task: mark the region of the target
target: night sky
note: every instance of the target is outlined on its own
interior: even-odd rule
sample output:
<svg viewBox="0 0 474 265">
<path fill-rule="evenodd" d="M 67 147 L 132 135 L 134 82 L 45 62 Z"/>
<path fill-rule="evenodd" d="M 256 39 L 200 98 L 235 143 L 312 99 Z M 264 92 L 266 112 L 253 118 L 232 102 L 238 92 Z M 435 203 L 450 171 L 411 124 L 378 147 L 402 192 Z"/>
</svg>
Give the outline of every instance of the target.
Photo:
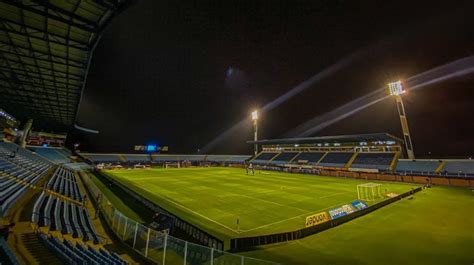
<svg viewBox="0 0 474 265">
<path fill-rule="evenodd" d="M 474 1 L 334 1 L 175 1 L 139 0 L 136 4 L 112 21 L 95 50 L 77 122 L 82 126 L 99 130 L 101 134 L 93 135 L 75 131 L 69 135 L 71 140 L 80 142 L 82 151 L 111 152 L 131 152 L 134 145 L 153 143 L 170 146 L 170 153 L 195 153 L 224 131 L 250 114 L 251 110 L 262 106 L 321 71 L 360 50 L 363 54 L 343 68 L 271 111 L 260 116 L 260 138 L 277 138 L 304 122 L 385 85 L 389 81 L 406 78 L 463 57 L 474 55 Z M 466 157 L 474 155 L 474 79 L 472 75 L 441 83 L 408 93 L 404 98 L 416 155 L 420 157 Z M 388 132 L 401 137 L 401 129 L 394 101 L 390 98 L 319 132 L 314 136 L 361 133 Z M 220 154 L 249 154 L 252 147 L 244 142 L 252 137 L 251 126 L 243 127 L 209 152 Z"/>
</svg>

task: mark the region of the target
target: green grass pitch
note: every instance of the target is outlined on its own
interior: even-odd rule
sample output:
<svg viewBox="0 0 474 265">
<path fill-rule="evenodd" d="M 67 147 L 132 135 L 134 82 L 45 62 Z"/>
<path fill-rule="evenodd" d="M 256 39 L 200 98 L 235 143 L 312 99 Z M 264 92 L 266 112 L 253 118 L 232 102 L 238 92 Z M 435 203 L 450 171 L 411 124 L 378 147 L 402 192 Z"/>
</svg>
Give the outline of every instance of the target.
<svg viewBox="0 0 474 265">
<path fill-rule="evenodd" d="M 284 243 L 259 247 L 252 251 L 238 254 L 274 261 L 283 264 L 304 264 L 321 265 L 325 264 L 342 265 L 352 264 L 365 265 L 431 264 L 435 265 L 474 264 L 474 193 L 468 188 L 459 188 L 438 186 L 418 192 L 412 199 L 404 199 L 342 225 L 303 239 Z M 161 186 L 160 190 L 175 189 L 176 194 L 189 192 L 187 185 L 180 188 L 176 181 L 185 181 L 185 184 L 193 183 L 201 178 L 232 184 L 240 179 L 248 177 L 238 169 L 210 168 L 212 169 L 128 170 L 107 172 L 122 181 L 131 178 L 142 181 L 142 185 L 151 189 L 155 185 Z M 257 180 L 248 179 L 244 183 L 252 185 L 243 189 L 271 189 L 277 182 L 271 178 L 275 174 L 292 180 L 293 185 L 311 190 L 310 196 L 317 196 L 307 184 L 315 185 L 319 179 L 319 186 L 330 188 L 335 185 L 343 187 L 348 183 L 347 189 L 353 192 L 358 181 L 350 179 L 265 172 L 266 174 L 256 175 Z M 152 213 L 125 194 L 117 187 L 107 185 L 101 180 L 91 176 L 94 181 L 118 209 L 131 218 L 146 223 L 150 221 Z M 214 206 L 201 203 L 195 202 L 196 207 L 203 211 Z M 220 227 L 208 223 L 208 227 L 222 231 Z M 191 214 L 186 217 L 196 221 L 200 219 Z M 169 181 L 176 182 L 174 186 L 166 187 Z M 218 187 L 223 183 L 217 183 L 216 189 L 218 193 L 222 194 Z M 283 192 L 279 195 L 292 196 L 292 193 Z M 249 200 L 242 200 L 236 204 L 249 203 Z M 194 192 L 193 200 L 198 200 L 198 194 Z M 242 190 L 230 189 L 230 192 L 239 192 Z M 295 222 L 296 226 L 301 226 L 301 221 Z M 408 186 L 400 185 L 402 191 Z M 259 202 L 250 200 L 250 204 Z M 384 186 L 390 184 L 382 182 Z M 229 233 L 224 230 L 224 235 Z"/>
<path fill-rule="evenodd" d="M 266 234 L 296 230 L 304 227 L 306 216 L 313 214 L 352 202 L 357 199 L 356 185 L 373 181 L 276 172 L 262 171 L 257 171 L 255 175 L 246 175 L 244 169 L 232 168 L 183 168 L 179 169 L 153 169 L 111 170 L 106 173 L 141 195 L 187 221 L 224 240 L 231 238 Z M 408 184 L 381 182 L 383 192 L 403 193 L 417 186 Z"/>
</svg>

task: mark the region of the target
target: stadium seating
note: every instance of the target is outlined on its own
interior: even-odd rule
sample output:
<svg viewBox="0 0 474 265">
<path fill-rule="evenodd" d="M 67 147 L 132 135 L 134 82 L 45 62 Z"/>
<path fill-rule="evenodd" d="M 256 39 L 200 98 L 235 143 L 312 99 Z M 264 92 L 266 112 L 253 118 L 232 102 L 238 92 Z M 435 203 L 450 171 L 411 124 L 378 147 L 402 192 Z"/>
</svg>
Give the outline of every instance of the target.
<svg viewBox="0 0 474 265">
<path fill-rule="evenodd" d="M 75 238 L 81 238 L 85 241 L 89 241 L 91 240 L 96 244 L 100 243 L 101 241 L 95 230 L 87 210 L 81 206 L 65 200 L 61 200 L 53 196 L 50 196 L 43 192 L 35 203 L 33 210 L 32 221 L 40 227 L 49 227 L 50 231 L 59 231 L 63 234 L 71 234 Z"/>
<path fill-rule="evenodd" d="M 252 162 L 256 164 L 265 164 L 269 163 L 272 158 L 279 153 L 273 152 L 262 152 L 253 159 Z"/>
<path fill-rule="evenodd" d="M 206 157 L 206 161 L 211 162 L 218 162 L 218 163 L 230 161 L 229 160 L 233 157 L 229 155 L 207 155 Z"/>
<path fill-rule="evenodd" d="M 314 165 L 327 153 L 323 152 L 303 152 L 293 159 L 293 163 L 306 162 L 311 165 Z"/>
<path fill-rule="evenodd" d="M 127 162 L 140 163 L 146 163 L 151 162 L 150 156 L 146 154 L 127 154 L 123 156 Z"/>
<path fill-rule="evenodd" d="M 68 163 L 61 165 L 64 167 L 74 171 L 81 170 L 85 170 L 93 168 L 90 165 L 83 162 L 78 162 L 80 163 Z"/>
<path fill-rule="evenodd" d="M 396 172 L 401 173 L 408 174 L 406 173 L 417 174 L 434 174 L 437 168 L 440 164 L 440 161 L 436 160 L 411 160 L 399 159 L 395 170 Z"/>
<path fill-rule="evenodd" d="M 205 155 L 180 155 L 178 156 L 181 162 L 185 160 L 193 162 L 197 162 L 204 161 L 205 157 Z"/>
<path fill-rule="evenodd" d="M 4 265 L 10 264 L 15 265 L 19 264 L 18 260 L 8 246 L 8 245 L 4 239 L 5 238 L 0 238 L 0 264 L 6 264 Z"/>
<path fill-rule="evenodd" d="M 61 260 L 66 264 L 116 264 L 118 265 L 127 264 L 127 262 L 114 252 L 109 253 L 109 252 L 101 248 L 97 252 L 97 250 L 89 246 L 82 245 L 78 243 L 74 244 L 66 240 L 61 240 L 53 236 L 48 236 L 44 234 L 39 234 L 40 241 L 48 248 Z"/>
<path fill-rule="evenodd" d="M 283 152 L 279 154 L 272 160 L 272 164 L 285 164 L 290 162 L 298 153 L 296 152 Z"/>
<path fill-rule="evenodd" d="M 60 164 L 66 163 L 70 162 L 69 157 L 69 156 L 71 156 L 64 151 L 60 151 L 64 149 L 59 148 L 55 148 L 35 147 L 29 147 L 29 149 L 53 162 Z"/>
<path fill-rule="evenodd" d="M 120 162 L 120 160 L 119 155 L 115 154 L 80 154 L 84 157 L 95 163 L 113 163 Z"/>
<path fill-rule="evenodd" d="M 395 153 L 358 153 L 351 166 L 353 168 L 366 168 L 370 169 L 389 170 L 390 165 L 393 160 Z"/>
<path fill-rule="evenodd" d="M 245 162 L 245 161 L 250 159 L 252 157 L 248 155 L 233 155 L 228 161 L 228 162 L 235 163 L 240 163 L 240 164 Z"/>
<path fill-rule="evenodd" d="M 467 176 L 474 177 L 474 161 L 458 161 L 452 160 L 454 161 L 448 161 L 444 162 L 446 163 L 441 173 L 445 175 L 452 176 Z"/>
<path fill-rule="evenodd" d="M 27 191 L 28 187 L 28 184 L 34 184 L 44 176 L 46 175 L 49 170 L 53 165 L 52 163 L 14 144 L 0 142 L 0 214 L 5 214 L 17 199 L 19 199 L 23 193 Z M 13 151 L 15 155 L 13 156 Z"/>
<path fill-rule="evenodd" d="M 175 162 L 179 161 L 179 159 L 178 155 L 152 155 L 152 161 L 159 162 Z"/>
<path fill-rule="evenodd" d="M 58 167 L 53 175 L 45 187 L 53 191 L 61 194 L 74 200 L 81 201 L 83 200 L 83 196 L 81 192 L 77 183 L 76 177 L 73 171 L 70 170 L 63 167 Z"/>
<path fill-rule="evenodd" d="M 329 152 L 322 160 L 318 165 L 320 166 L 333 167 L 344 167 L 344 165 L 348 163 L 351 158 L 353 154 L 354 153 L 342 152 Z"/>
</svg>

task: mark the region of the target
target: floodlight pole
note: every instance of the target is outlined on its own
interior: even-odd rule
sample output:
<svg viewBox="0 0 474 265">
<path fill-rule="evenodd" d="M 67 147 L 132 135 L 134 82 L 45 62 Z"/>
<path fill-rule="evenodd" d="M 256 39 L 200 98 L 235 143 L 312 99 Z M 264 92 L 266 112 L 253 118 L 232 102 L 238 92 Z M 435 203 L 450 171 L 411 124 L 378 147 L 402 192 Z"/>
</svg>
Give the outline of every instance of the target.
<svg viewBox="0 0 474 265">
<path fill-rule="evenodd" d="M 389 91 L 390 95 L 394 97 L 397 105 L 397 108 L 400 119 L 402 130 L 404 137 L 405 146 L 407 151 L 407 155 L 409 159 L 415 159 L 413 147 L 410 134 L 408 123 L 404 106 L 402 97 L 401 96 L 404 92 L 401 81 L 397 81 L 389 84 Z"/>
<path fill-rule="evenodd" d="M 405 145 L 407 151 L 407 155 L 409 159 L 415 159 L 413 147 L 412 143 L 408 124 L 405 110 L 402 98 L 400 95 L 395 95 L 395 98 L 400 119 L 402 129 L 404 137 Z"/>
<path fill-rule="evenodd" d="M 254 132 L 254 143 L 255 141 L 254 148 L 254 155 L 256 156 L 258 153 L 258 143 L 257 145 L 258 137 L 258 127 L 257 123 L 258 119 L 258 113 L 257 111 L 253 111 L 252 113 L 252 117 Z"/>
</svg>

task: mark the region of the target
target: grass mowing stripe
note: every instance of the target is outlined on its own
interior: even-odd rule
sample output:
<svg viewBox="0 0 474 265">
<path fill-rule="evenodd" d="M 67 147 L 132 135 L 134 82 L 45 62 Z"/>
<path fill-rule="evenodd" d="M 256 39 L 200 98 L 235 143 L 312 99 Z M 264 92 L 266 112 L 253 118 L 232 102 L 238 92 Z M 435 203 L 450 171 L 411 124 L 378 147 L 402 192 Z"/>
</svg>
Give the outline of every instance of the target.
<svg viewBox="0 0 474 265">
<path fill-rule="evenodd" d="M 323 209 L 349 203 L 357 198 L 356 185 L 369 181 L 363 180 L 274 172 L 258 173 L 254 176 L 246 175 L 244 169 L 228 168 L 182 168 L 180 169 L 143 169 L 106 171 L 115 179 L 133 188 L 134 191 L 188 221 L 213 234 L 219 234 L 229 238 L 237 236 L 243 236 L 264 234 L 295 230 L 304 227 L 305 214 L 314 213 L 316 209 Z M 414 186 L 382 182 L 385 188 L 391 192 L 400 193 L 407 191 Z M 237 219 L 240 219 L 239 225 L 235 224 Z"/>
</svg>

